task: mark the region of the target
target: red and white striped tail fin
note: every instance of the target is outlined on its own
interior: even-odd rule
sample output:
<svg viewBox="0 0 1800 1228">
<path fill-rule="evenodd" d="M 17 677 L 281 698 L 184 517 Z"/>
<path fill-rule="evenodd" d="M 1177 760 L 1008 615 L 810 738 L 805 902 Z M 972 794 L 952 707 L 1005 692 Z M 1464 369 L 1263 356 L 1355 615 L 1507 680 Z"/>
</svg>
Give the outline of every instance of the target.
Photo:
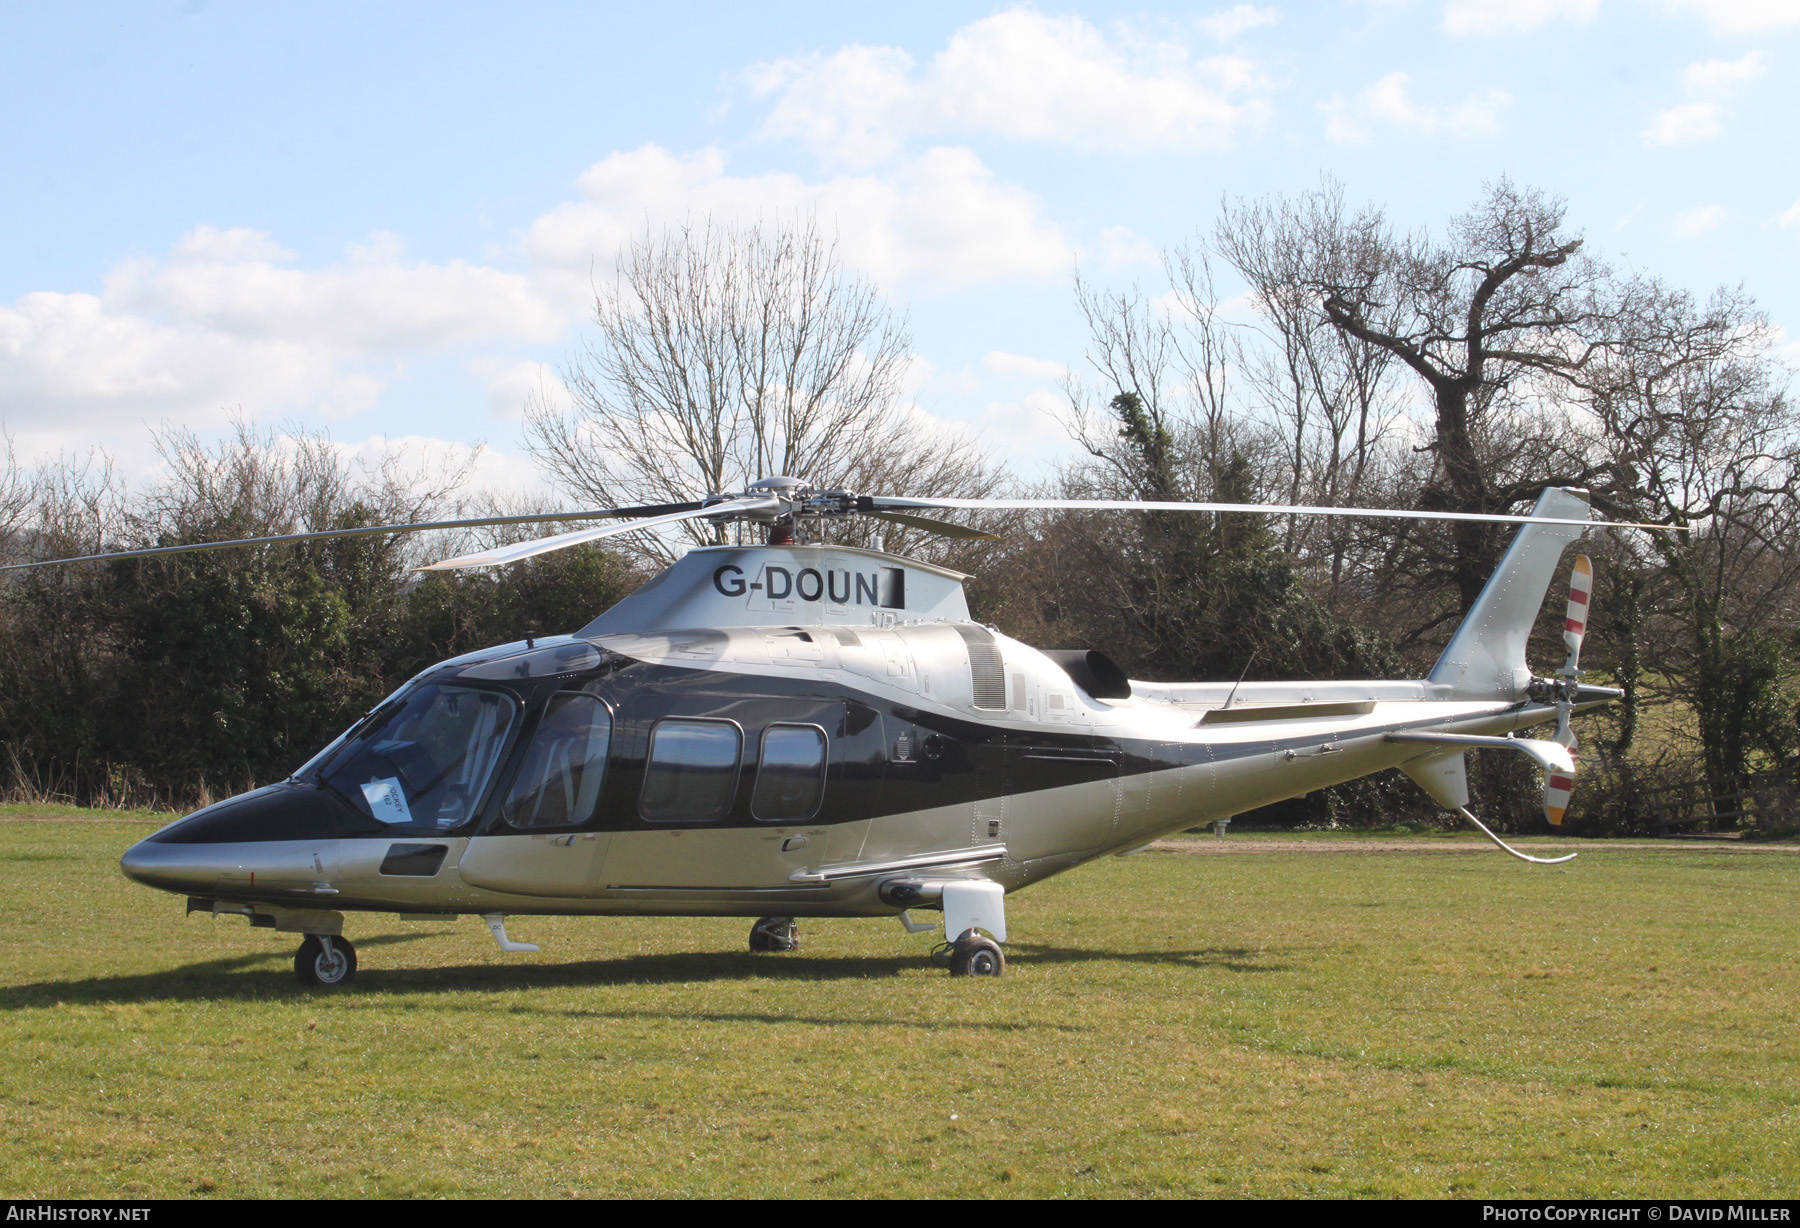
<svg viewBox="0 0 1800 1228">
<path fill-rule="evenodd" d="M 1569 675 L 1578 670 L 1578 659 L 1587 628 L 1593 585 L 1593 573 L 1590 558 L 1584 554 L 1575 557 L 1570 583 L 1563 638 L 1569 650 L 1569 657 L 1563 672 Z"/>
</svg>

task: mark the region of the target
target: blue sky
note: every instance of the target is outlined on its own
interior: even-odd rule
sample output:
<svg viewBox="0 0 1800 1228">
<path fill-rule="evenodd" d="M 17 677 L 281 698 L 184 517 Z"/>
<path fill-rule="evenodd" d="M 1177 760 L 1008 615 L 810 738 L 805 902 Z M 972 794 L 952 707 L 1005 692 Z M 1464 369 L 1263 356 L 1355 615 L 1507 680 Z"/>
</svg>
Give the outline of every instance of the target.
<svg viewBox="0 0 1800 1228">
<path fill-rule="evenodd" d="M 163 423 L 217 431 L 231 414 L 324 427 L 348 445 L 455 449 L 486 441 L 485 482 L 529 486 L 517 425 L 522 397 L 582 343 L 589 279 L 633 232 L 686 217 L 817 213 L 852 263 L 908 315 L 918 355 L 912 393 L 920 412 L 975 432 L 1027 474 L 1068 448 L 1051 417 L 1060 370 L 1081 364 L 1084 340 L 1070 287 L 1074 268 L 1098 283 L 1158 285 L 1155 253 L 1209 227 L 1221 197 L 1304 190 L 1329 174 L 1406 226 L 1440 226 L 1500 174 L 1559 194 L 1594 249 L 1698 292 L 1741 282 L 1793 339 L 1800 336 L 1800 169 L 1794 132 L 1800 0 L 1355 0 L 1165 8 L 786 5 L 9 4 L 0 62 L 0 420 L 27 457 L 103 444 L 134 474 L 149 472 L 148 429 Z"/>
</svg>

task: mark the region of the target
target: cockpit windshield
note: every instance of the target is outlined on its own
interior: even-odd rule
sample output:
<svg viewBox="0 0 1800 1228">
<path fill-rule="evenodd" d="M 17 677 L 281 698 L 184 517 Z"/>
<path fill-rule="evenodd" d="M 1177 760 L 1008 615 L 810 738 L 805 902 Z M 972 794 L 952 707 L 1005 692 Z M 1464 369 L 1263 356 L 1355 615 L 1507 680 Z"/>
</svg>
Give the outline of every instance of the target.
<svg viewBox="0 0 1800 1228">
<path fill-rule="evenodd" d="M 410 692 L 384 719 L 376 721 L 344 744 L 322 769 L 319 779 L 368 815 L 398 830 L 437 832 L 456 827 L 472 817 L 499 762 L 518 711 L 517 701 L 500 691 L 431 684 Z"/>
</svg>

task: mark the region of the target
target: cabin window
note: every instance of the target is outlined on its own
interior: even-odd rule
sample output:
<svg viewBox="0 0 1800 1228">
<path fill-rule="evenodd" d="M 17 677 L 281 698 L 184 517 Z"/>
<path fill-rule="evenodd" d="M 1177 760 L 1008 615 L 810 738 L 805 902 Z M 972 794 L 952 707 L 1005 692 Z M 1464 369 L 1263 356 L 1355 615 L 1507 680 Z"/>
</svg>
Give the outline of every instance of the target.
<svg viewBox="0 0 1800 1228">
<path fill-rule="evenodd" d="M 602 701 L 585 693 L 561 693 L 551 696 L 527 751 L 503 810 L 504 819 L 515 828 L 561 827 L 584 824 L 593 816 L 598 801 L 611 735 L 611 716 Z"/>
<path fill-rule="evenodd" d="M 457 827 L 473 816 L 504 749 L 517 712 L 517 703 L 504 693 L 452 686 L 426 685 L 417 689 L 343 745 L 322 770 L 321 780 L 365 813 L 396 830 L 439 831 Z"/>
<path fill-rule="evenodd" d="M 816 726 L 774 725 L 765 730 L 751 807 L 753 816 L 758 820 L 770 822 L 805 822 L 819 810 L 824 788 L 827 744 L 825 732 Z"/>
<path fill-rule="evenodd" d="M 642 815 L 649 820 L 705 821 L 722 818 L 729 812 L 735 795 L 742 744 L 741 728 L 729 721 L 668 719 L 660 722 L 653 728 L 640 805 Z"/>
</svg>

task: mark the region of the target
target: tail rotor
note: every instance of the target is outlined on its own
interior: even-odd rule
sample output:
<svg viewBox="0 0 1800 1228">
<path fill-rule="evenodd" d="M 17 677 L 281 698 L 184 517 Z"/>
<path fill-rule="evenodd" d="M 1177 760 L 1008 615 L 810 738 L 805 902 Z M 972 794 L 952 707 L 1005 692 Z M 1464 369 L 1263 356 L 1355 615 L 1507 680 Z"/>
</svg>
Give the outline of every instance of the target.
<svg viewBox="0 0 1800 1228">
<path fill-rule="evenodd" d="M 1578 741 L 1571 725 L 1571 715 L 1579 689 L 1579 658 L 1588 623 L 1593 583 L 1592 565 L 1588 555 L 1579 555 L 1575 558 L 1570 580 L 1563 636 L 1568 653 L 1565 663 L 1558 673 L 1560 680 L 1553 685 L 1557 715 L 1557 728 L 1553 739 L 1569 751 L 1572 761 L 1578 758 Z M 1574 784 L 1574 775 L 1551 770 L 1546 777 L 1544 806 L 1546 817 L 1552 826 L 1560 826 L 1566 812 Z"/>
</svg>

